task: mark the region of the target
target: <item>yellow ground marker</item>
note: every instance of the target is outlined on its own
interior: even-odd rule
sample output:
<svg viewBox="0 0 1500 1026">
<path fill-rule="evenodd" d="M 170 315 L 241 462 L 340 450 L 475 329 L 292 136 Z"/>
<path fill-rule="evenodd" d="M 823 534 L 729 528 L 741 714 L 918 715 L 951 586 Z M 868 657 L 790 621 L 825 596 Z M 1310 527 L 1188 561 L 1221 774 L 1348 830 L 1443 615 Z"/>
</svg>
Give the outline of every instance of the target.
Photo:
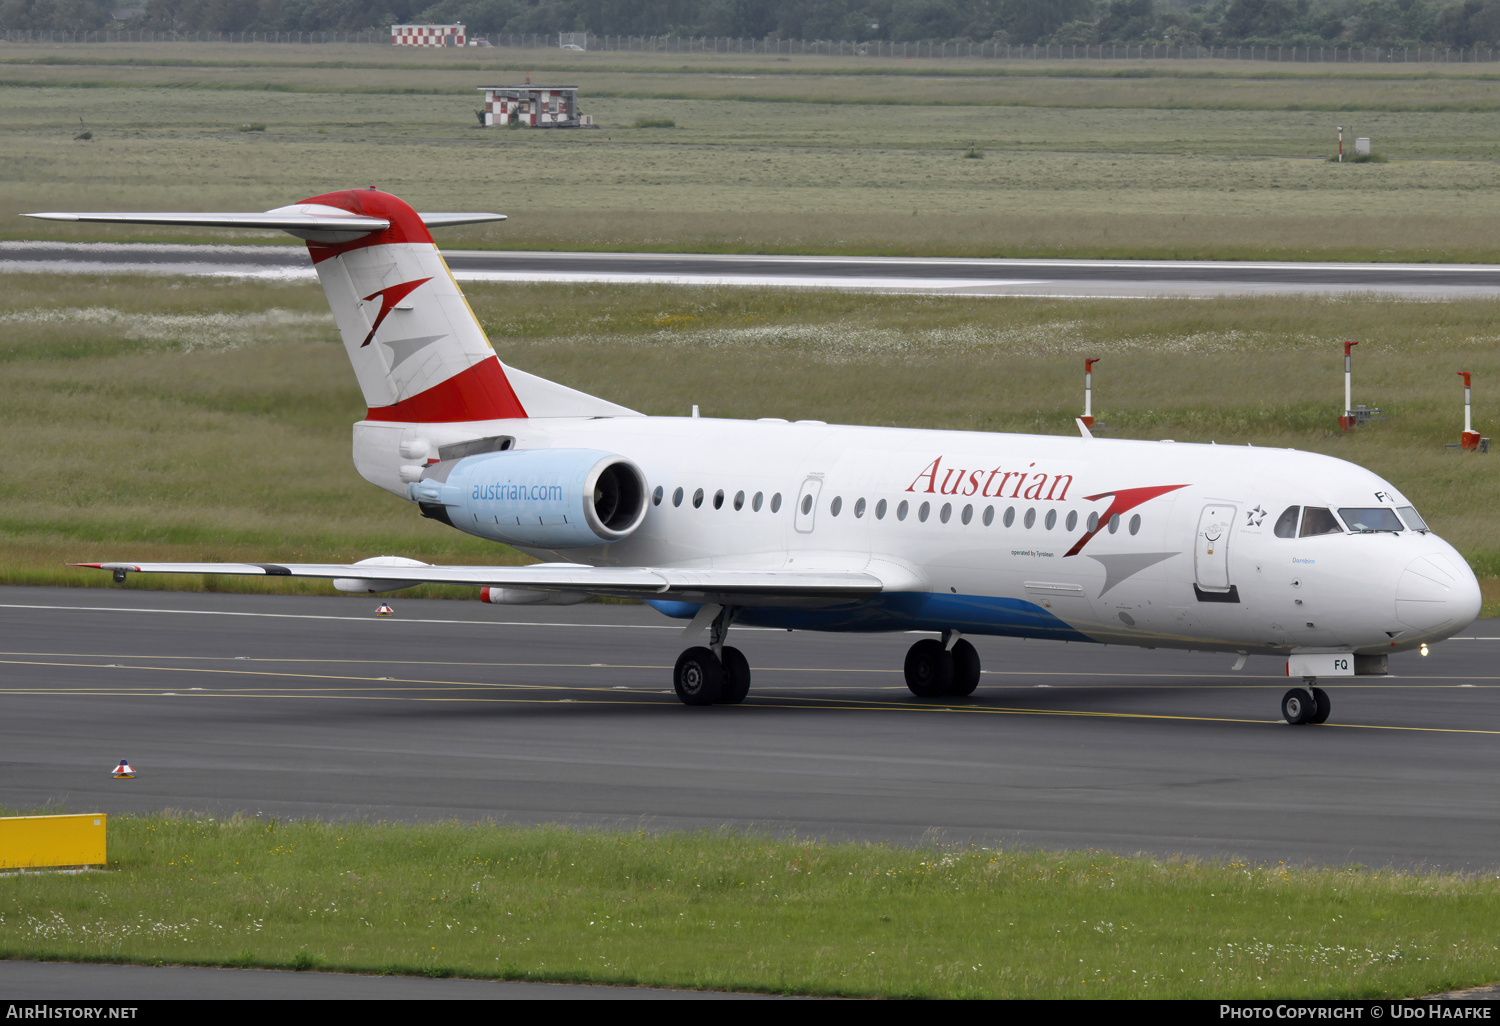
<svg viewBox="0 0 1500 1026">
<path fill-rule="evenodd" d="M 102 865 L 106 864 L 106 815 L 102 813 L 91 814 L 13 817 L 0 817 L 0 869 L 63 868 Z"/>
</svg>

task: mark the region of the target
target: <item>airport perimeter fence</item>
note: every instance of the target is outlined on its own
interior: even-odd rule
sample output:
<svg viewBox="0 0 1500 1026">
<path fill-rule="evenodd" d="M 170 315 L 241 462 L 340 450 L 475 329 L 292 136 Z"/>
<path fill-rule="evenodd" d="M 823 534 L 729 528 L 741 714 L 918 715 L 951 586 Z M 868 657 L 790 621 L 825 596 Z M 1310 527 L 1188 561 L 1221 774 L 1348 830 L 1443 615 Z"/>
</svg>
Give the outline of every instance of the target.
<svg viewBox="0 0 1500 1026">
<path fill-rule="evenodd" d="M 1492 48 L 1323 46 L 1184 46 L 1165 44 L 1040 44 L 1012 45 L 990 42 L 919 42 L 753 39 L 725 37 L 585 35 L 571 34 L 578 49 L 586 51 L 724 54 L 803 55 L 923 59 L 1044 60 L 1048 61 L 1227 60 L 1300 63 L 1493 63 L 1496 51 Z M 2 35 L 6 43 L 142 43 L 327 44 L 336 43 L 392 46 L 390 33 L 378 30 L 359 32 L 182 32 L 133 30 L 67 31 L 8 30 Z M 559 49 L 559 35 L 493 33 L 483 42 L 491 47 L 532 50 Z"/>
</svg>

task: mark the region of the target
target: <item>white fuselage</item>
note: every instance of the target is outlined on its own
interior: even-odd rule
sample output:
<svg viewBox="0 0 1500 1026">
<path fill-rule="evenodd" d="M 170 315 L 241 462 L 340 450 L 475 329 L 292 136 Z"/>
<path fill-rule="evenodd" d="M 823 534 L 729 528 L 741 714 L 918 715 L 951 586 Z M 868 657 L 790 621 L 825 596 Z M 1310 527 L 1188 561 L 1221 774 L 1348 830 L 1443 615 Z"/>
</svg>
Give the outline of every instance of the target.
<svg viewBox="0 0 1500 1026">
<path fill-rule="evenodd" d="M 444 424 L 362 422 L 355 427 L 355 464 L 367 479 L 405 497 L 399 445 L 421 438 L 433 447 L 488 435 L 512 435 L 517 449 L 577 448 L 619 453 L 642 468 L 653 496 L 641 527 L 621 542 L 582 549 L 528 552 L 540 558 L 573 563 L 746 569 L 868 569 L 899 585 L 874 598 L 815 608 L 770 606 L 743 609 L 737 622 L 823 630 L 938 630 L 1263 653 L 1314 652 L 1390 653 L 1450 636 L 1478 615 L 1479 587 L 1462 556 L 1434 534 L 1403 525 L 1403 530 L 1280 537 L 1272 529 L 1287 508 L 1398 510 L 1410 504 L 1388 481 L 1345 461 L 1293 450 L 1213 445 L 698 418 L 610 417 L 525 419 Z M 663 612 L 689 617 L 697 607 L 662 602 Z"/>
</svg>

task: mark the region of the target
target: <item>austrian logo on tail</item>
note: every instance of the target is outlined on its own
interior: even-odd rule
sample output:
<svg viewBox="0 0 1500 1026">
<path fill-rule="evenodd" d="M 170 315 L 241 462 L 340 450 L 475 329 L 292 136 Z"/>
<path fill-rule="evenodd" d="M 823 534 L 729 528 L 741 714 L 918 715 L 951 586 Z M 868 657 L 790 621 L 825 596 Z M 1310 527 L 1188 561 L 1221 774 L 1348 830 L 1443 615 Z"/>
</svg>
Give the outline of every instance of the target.
<svg viewBox="0 0 1500 1026">
<path fill-rule="evenodd" d="M 414 290 L 432 279 L 428 277 L 414 281 L 393 285 L 364 297 L 364 302 L 370 302 L 378 296 L 382 298 L 382 306 L 360 348 L 368 346 L 385 318 L 398 303 Z"/>
</svg>

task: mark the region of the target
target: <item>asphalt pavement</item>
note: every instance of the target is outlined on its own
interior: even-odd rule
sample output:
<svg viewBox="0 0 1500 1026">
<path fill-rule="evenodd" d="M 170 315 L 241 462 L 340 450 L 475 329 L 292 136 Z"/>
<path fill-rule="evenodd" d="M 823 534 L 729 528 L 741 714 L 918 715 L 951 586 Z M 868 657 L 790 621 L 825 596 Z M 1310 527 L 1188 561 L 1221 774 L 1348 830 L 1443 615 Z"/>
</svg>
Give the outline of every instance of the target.
<svg viewBox="0 0 1500 1026">
<path fill-rule="evenodd" d="M 754 673 L 751 697 L 739 707 L 684 708 L 669 690 L 683 625 L 642 606 L 509 607 L 391 598 L 394 617 L 375 617 L 379 599 L 177 593 L 113 588 L 93 589 L 0 588 L 0 804 L 117 813 L 180 809 L 220 815 L 551 823 L 664 830 L 730 825 L 782 834 L 909 843 L 942 841 L 1473 871 L 1500 868 L 1500 801 L 1494 753 L 1500 734 L 1500 622 L 1483 621 L 1431 653 L 1393 655 L 1391 676 L 1326 681 L 1334 709 L 1328 725 L 1288 727 L 1277 712 L 1287 681 L 1280 661 L 1258 656 L 1234 673 L 1234 656 L 974 637 L 985 666 L 980 688 L 970 699 L 933 703 L 911 697 L 899 671 L 912 635 L 828 635 L 734 628 L 731 641 L 747 654 Z M 122 757 L 138 771 L 133 781 L 110 776 Z"/>
</svg>

